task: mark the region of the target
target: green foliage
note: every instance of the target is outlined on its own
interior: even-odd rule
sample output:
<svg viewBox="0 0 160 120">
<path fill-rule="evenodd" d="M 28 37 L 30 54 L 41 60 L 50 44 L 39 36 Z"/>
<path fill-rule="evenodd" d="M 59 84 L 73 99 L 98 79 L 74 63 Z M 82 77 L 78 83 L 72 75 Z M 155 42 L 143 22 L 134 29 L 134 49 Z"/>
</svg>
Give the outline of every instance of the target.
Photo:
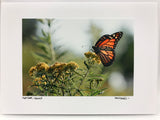
<svg viewBox="0 0 160 120">
<path fill-rule="evenodd" d="M 52 42 L 51 42 L 53 39 L 51 33 L 52 33 L 51 28 L 53 24 L 54 20 L 55 19 L 48 19 L 46 20 L 42 19 L 38 19 L 37 21 L 46 26 L 48 25 L 48 31 L 41 29 L 42 36 L 33 36 L 32 38 L 36 41 L 36 45 L 40 50 L 41 51 L 36 51 L 32 53 L 35 58 L 39 61 L 42 61 L 36 65 L 30 68 L 29 74 L 33 79 L 32 83 L 31 88 L 34 88 L 33 91 L 32 95 L 55 96 L 96 96 L 102 94 L 103 92 L 106 88 L 102 88 L 103 78 L 104 77 L 100 74 L 95 74 L 95 69 L 98 69 L 97 65 L 94 64 L 100 64 L 101 62 L 99 58 L 96 54 L 91 52 L 87 52 L 84 54 L 87 59 L 83 61 L 85 67 L 81 68 L 77 68 L 80 66 L 78 64 L 74 62 L 64 63 L 56 63 L 54 62 L 62 57 L 60 56 L 64 56 L 67 52 L 63 52 L 59 53 L 58 50 L 61 46 L 53 46 Z M 100 34 L 101 30 L 99 27 L 97 30 L 97 26 L 94 26 L 94 24 L 91 24 L 91 29 L 90 33 L 95 35 L 96 32 L 96 36 Z M 32 94 L 28 94 L 26 95 L 30 95 Z M 95 38 L 95 36 L 92 37 Z"/>
<path fill-rule="evenodd" d="M 33 96 L 34 95 L 53 96 L 96 96 L 102 94 L 106 88 L 102 88 L 102 85 L 103 77 L 99 76 L 95 76 L 93 73 L 94 70 L 96 65 L 95 66 L 96 63 L 100 64 L 100 61 L 98 57 L 95 53 L 88 52 L 84 54 L 86 55 L 87 60 L 84 61 L 85 68 L 84 69 L 80 69 L 78 64 L 76 62 L 62 63 L 56 63 L 52 65 L 49 66 L 49 65 L 43 62 L 37 64 L 37 65 L 30 68 L 29 74 L 33 79 L 31 87 L 37 88 L 39 92 L 39 93 L 34 92 Z M 33 95 L 31 94 L 26 94 L 29 95 Z"/>
<path fill-rule="evenodd" d="M 54 41 L 53 37 L 52 37 L 56 30 L 54 29 L 53 31 L 54 24 L 55 20 L 53 19 L 37 19 L 37 23 L 38 22 L 43 26 L 47 26 L 47 30 L 43 30 L 45 29 L 41 28 L 41 34 L 43 35 L 33 36 L 32 35 L 32 39 L 35 40 L 36 44 L 35 45 L 39 50 L 40 51 L 36 51 L 32 52 L 32 54 L 37 61 L 45 62 L 51 64 L 55 62 L 56 60 L 61 59 L 59 58 L 67 53 L 65 52 L 58 53 L 55 49 L 57 47 L 51 42 Z"/>
</svg>

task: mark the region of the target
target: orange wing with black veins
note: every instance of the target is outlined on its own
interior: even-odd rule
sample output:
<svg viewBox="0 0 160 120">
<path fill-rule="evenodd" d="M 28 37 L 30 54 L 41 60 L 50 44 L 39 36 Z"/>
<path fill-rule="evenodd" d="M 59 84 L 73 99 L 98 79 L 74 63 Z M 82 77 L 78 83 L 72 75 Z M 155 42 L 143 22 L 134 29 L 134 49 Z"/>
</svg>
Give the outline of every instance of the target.
<svg viewBox="0 0 160 120">
<path fill-rule="evenodd" d="M 105 47 L 103 46 L 108 47 L 109 47 L 113 49 L 115 49 L 116 46 L 121 37 L 122 37 L 123 33 L 122 32 L 119 32 L 115 33 L 111 35 L 103 35 L 97 42 L 95 46 L 98 47 Z"/>
</svg>

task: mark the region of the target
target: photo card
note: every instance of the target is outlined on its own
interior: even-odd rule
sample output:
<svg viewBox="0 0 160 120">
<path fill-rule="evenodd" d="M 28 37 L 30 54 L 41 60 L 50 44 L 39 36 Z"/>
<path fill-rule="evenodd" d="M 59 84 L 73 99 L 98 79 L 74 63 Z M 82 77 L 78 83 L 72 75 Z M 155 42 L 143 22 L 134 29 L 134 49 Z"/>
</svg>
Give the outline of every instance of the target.
<svg viewBox="0 0 160 120">
<path fill-rule="evenodd" d="M 158 5 L 156 1 L 144 2 L 94 2 L 60 2 L 56 1 L 48 2 L 31 2 L 27 1 L 19 2 L 3 1 L 1 5 L 1 84 L 0 88 L 1 94 L 1 113 L 4 114 L 156 114 L 157 110 L 157 90 L 158 68 L 158 49 L 159 45 L 158 38 Z"/>
</svg>

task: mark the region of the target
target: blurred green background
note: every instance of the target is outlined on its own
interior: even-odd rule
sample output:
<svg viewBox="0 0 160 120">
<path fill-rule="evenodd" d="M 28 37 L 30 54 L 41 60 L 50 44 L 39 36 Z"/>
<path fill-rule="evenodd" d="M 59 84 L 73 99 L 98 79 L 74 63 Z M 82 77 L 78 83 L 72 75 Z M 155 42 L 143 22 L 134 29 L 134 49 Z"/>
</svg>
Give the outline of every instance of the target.
<svg viewBox="0 0 160 120">
<path fill-rule="evenodd" d="M 63 62 L 76 61 L 79 65 L 79 66 L 83 68 L 84 54 L 86 52 L 91 51 L 92 46 L 94 46 L 96 42 L 102 35 L 107 34 L 112 34 L 116 32 L 122 31 L 123 35 L 118 44 L 115 50 L 116 51 L 116 55 L 114 63 L 108 67 L 104 67 L 101 63 L 99 71 L 106 76 L 105 79 L 104 86 L 109 88 L 103 93 L 103 96 L 133 96 L 133 87 L 134 55 L 134 43 L 133 20 L 118 20 L 96 19 L 93 20 L 89 19 L 31 19 L 23 19 L 22 23 L 23 35 L 23 92 L 23 96 L 27 95 L 29 91 L 32 92 L 33 88 L 28 87 L 32 84 L 32 80 L 28 73 L 29 69 L 33 66 L 37 64 L 37 62 L 45 62 L 49 64 L 53 64 L 57 61 L 59 62 Z M 41 39 L 44 39 L 45 33 L 49 33 L 49 38 L 48 38 L 51 42 L 44 47 L 41 43 Z M 45 55 L 46 47 L 48 47 L 49 54 L 51 55 L 50 59 L 42 59 L 42 56 Z M 50 49 L 54 49 L 51 52 Z"/>
</svg>

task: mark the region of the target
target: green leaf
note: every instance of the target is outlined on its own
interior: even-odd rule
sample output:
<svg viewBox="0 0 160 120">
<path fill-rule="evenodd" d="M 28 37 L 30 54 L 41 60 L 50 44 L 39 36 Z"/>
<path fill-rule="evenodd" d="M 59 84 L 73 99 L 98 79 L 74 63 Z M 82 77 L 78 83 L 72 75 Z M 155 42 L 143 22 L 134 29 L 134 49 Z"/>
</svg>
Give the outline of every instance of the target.
<svg viewBox="0 0 160 120">
<path fill-rule="evenodd" d="M 36 59 L 42 61 L 44 61 L 44 57 L 43 59 L 42 57 L 38 55 L 33 52 L 32 51 L 32 56 Z"/>
<path fill-rule="evenodd" d="M 94 77 L 88 76 L 87 79 L 88 77 L 88 81 L 94 81 L 92 80 L 99 81 L 103 81 L 103 78 L 101 77 Z"/>
<path fill-rule="evenodd" d="M 43 24 L 45 23 L 43 19 L 38 19 L 36 20 Z"/>
<path fill-rule="evenodd" d="M 54 19 L 47 19 L 48 25 L 50 28 L 51 26 L 51 25 Z"/>
<path fill-rule="evenodd" d="M 76 70 L 82 71 L 84 70 L 79 68 Z"/>
<path fill-rule="evenodd" d="M 63 52 L 57 55 L 56 58 L 57 60 L 61 58 L 60 57 L 64 56 L 67 52 L 66 50 L 65 52 Z"/>
<path fill-rule="evenodd" d="M 32 40 L 33 40 L 37 42 L 46 43 L 44 40 L 46 38 L 42 37 L 31 36 Z M 43 39 L 43 40 L 42 41 L 42 39 Z"/>
<path fill-rule="evenodd" d="M 40 41 L 42 41 L 48 43 L 48 36 L 47 38 L 45 37 L 38 37 Z"/>
<path fill-rule="evenodd" d="M 50 28 L 51 24 L 51 20 L 50 19 L 46 20 L 48 21 L 48 25 Z"/>
<path fill-rule="evenodd" d="M 73 72 L 78 75 L 83 77 L 83 75 L 75 71 Z M 77 77 L 77 76 L 76 75 L 76 77 Z"/>
<path fill-rule="evenodd" d="M 42 92 L 43 90 L 43 89 L 40 85 L 39 88 Z"/>
<path fill-rule="evenodd" d="M 83 94 L 84 93 L 79 90 L 76 90 L 81 94 L 79 95 L 84 96 Z"/>
<path fill-rule="evenodd" d="M 39 39 L 35 36 L 31 36 L 32 40 L 38 41 L 37 40 Z"/>
<path fill-rule="evenodd" d="M 43 43 L 38 42 L 37 45 L 40 49 L 41 49 L 47 54 L 48 53 L 48 49 L 47 45 L 46 45 Z"/>
<path fill-rule="evenodd" d="M 47 33 L 42 29 L 41 31 L 44 37 L 47 37 Z"/>
<path fill-rule="evenodd" d="M 91 96 L 95 96 L 101 94 L 102 94 L 103 91 L 107 89 L 108 88 L 103 88 L 105 89 L 98 90 L 92 93 L 91 92 Z"/>
<path fill-rule="evenodd" d="M 47 39 L 48 44 L 51 44 L 51 35 L 49 33 Z"/>
<path fill-rule="evenodd" d="M 51 60 L 51 58 L 44 54 L 38 53 L 34 53 L 37 55 L 41 57 L 46 59 Z"/>
<path fill-rule="evenodd" d="M 98 78 L 103 77 L 105 76 L 102 74 L 94 74 L 96 73 L 92 74 L 91 73 L 87 76 L 90 77 L 97 77 L 98 75 Z"/>
<path fill-rule="evenodd" d="M 46 96 L 48 96 L 48 92 L 46 90 L 44 94 Z"/>
<path fill-rule="evenodd" d="M 36 53 L 32 52 L 33 57 L 38 60 L 42 62 L 44 62 L 48 63 L 48 60 L 49 62 L 51 58 L 49 58 L 49 57 L 42 54 L 42 56 L 40 53 Z"/>
</svg>

